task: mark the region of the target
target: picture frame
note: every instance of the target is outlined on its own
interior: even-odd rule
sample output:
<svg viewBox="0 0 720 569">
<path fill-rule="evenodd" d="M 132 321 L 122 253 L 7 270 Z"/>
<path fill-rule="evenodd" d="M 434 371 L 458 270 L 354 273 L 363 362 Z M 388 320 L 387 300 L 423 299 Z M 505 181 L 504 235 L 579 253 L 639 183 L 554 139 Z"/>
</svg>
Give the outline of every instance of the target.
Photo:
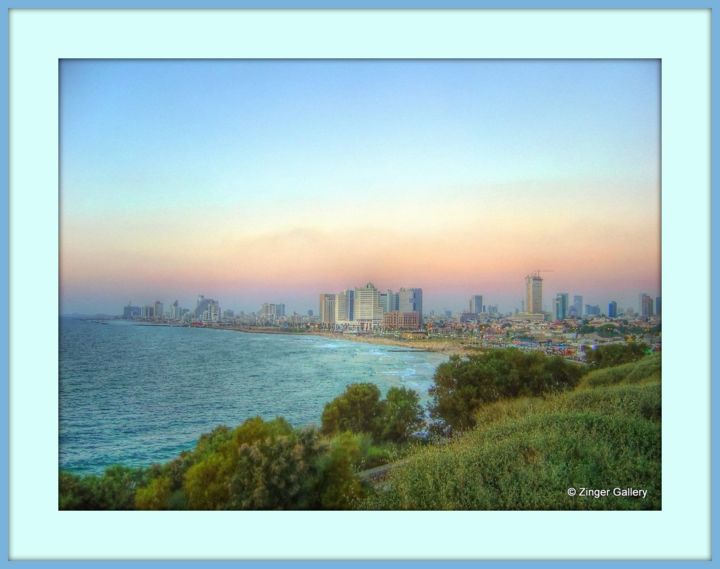
<svg viewBox="0 0 720 569">
<path fill-rule="evenodd" d="M 94 1 L 65 5 L 19 2 L 2 9 L 2 28 L 10 33 L 10 49 L 2 53 L 10 112 L 3 126 L 8 134 L 2 158 L 10 177 L 4 184 L 4 219 L 10 235 L 3 234 L 4 297 L 3 360 L 9 362 L 2 405 L 10 424 L 3 436 L 3 485 L 6 490 L 3 542 L 9 564 L 20 560 L 105 559 L 136 559 L 132 566 L 153 565 L 163 559 L 206 559 L 208 551 L 193 551 L 193 530 L 200 528 L 205 548 L 214 548 L 213 559 L 275 560 L 344 559 L 375 567 L 391 559 L 513 559 L 512 565 L 540 559 L 709 559 L 710 406 L 697 403 L 710 393 L 710 343 L 702 331 L 719 316 L 717 303 L 702 314 L 685 315 L 672 303 L 685 295 L 710 301 L 709 220 L 698 215 L 710 196 L 709 99 L 709 55 L 702 51 L 711 37 L 697 31 L 718 17 L 710 3 L 675 12 L 650 25 L 649 14 L 680 7 L 670 3 L 636 3 L 632 12 L 617 10 L 619 3 L 602 3 L 602 13 L 571 2 L 545 5 L 546 11 L 527 13 L 536 3 L 518 3 L 503 12 L 488 2 L 461 2 L 449 8 L 426 2 L 398 2 L 393 10 L 370 4 L 338 6 L 336 2 L 319 2 L 297 10 L 289 1 L 260 6 L 246 2 L 219 2 L 211 8 L 240 9 L 223 14 L 188 2 L 154 2 L 150 11 L 132 2 L 100 10 Z M 51 322 L 53 315 L 43 315 L 39 306 L 53 306 L 57 297 L 57 185 L 50 182 L 57 172 L 57 59 L 67 57 L 252 57 L 354 57 L 368 57 L 508 57 L 600 57 L 657 57 L 663 59 L 663 294 L 666 298 L 666 333 L 663 450 L 676 464 L 663 462 L 663 512 L 606 512 L 592 519 L 587 512 L 387 512 L 381 522 L 369 512 L 286 512 L 280 518 L 272 512 L 192 513 L 106 513 L 57 512 L 57 457 L 56 392 L 57 362 L 47 358 L 57 346 L 57 329 L 37 321 Z M 221 30 L 210 43 L 180 41 L 194 29 Z M 607 44 L 610 29 L 621 38 L 643 37 L 634 47 Z M 448 42 L 426 42 L 435 28 L 462 32 L 442 36 Z M 673 322 L 698 331 L 693 341 L 672 330 Z M 373 527 L 371 546 L 350 537 L 362 535 L 362 527 Z M 18 308 L 40 298 L 28 318 L 18 318 Z M 696 361 L 684 364 L 678 354 L 691 347 Z M 412 41 L 398 42 L 397 28 L 411 30 Z M 238 28 L 249 36 L 234 44 L 231 38 Z M 366 30 L 382 39 L 367 47 Z M 157 27 L 164 27 L 171 40 L 158 40 Z M 154 538 L 157 551 L 139 541 L 141 537 Z M 419 539 L 431 527 L 436 541 Z M 490 35 L 477 44 L 477 27 Z M 717 439 L 713 439 L 713 466 L 717 465 Z M 130 537 L 132 551 L 115 536 Z M 712 353 L 720 347 L 713 327 Z M 476 544 L 478 534 L 492 536 L 487 542 Z M 546 9 L 580 8 L 573 14 Z M 647 535 L 638 533 L 638 524 L 648 524 Z M 275 531 L 289 541 L 279 547 Z M 650 41 L 637 28 L 656 33 Z M 478 15 L 488 16 L 487 24 L 478 26 Z M 712 391 L 712 406 L 717 411 L 717 390 Z M 717 492 L 713 492 L 712 513 L 717 511 Z M 28 457 L 20 449 L 42 449 Z M 713 224 L 712 244 L 717 244 L 717 230 Z M 712 133 L 717 131 L 717 117 L 713 114 Z M 330 527 L 348 532 L 329 535 Z M 238 531 L 249 537 L 237 543 Z M 556 25 L 557 37 L 546 36 Z M 108 46 L 119 41 L 119 52 Z M 152 37 L 154 47 L 142 43 Z"/>
</svg>

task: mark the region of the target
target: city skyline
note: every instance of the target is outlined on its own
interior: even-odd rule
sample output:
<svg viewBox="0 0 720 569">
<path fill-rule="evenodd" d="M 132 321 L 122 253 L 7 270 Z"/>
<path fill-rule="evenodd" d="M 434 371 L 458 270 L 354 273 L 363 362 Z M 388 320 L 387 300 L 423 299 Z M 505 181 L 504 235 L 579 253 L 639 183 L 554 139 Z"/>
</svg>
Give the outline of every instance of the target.
<svg viewBox="0 0 720 569">
<path fill-rule="evenodd" d="M 652 61 L 63 61 L 61 68 L 61 313 L 114 313 L 128 300 L 190 303 L 198 294 L 220 299 L 224 307 L 254 312 L 264 302 L 284 302 L 289 312 L 315 309 L 320 291 L 339 291 L 371 281 L 380 289 L 418 286 L 424 290 L 426 310 L 462 309 L 476 293 L 505 312 L 513 311 L 526 296 L 522 280 L 539 266 L 556 271 L 544 277 L 544 308 L 552 312 L 555 293 L 581 294 L 587 304 L 636 306 L 639 292 L 660 297 L 659 144 L 659 63 Z"/>
<path fill-rule="evenodd" d="M 654 314 L 658 311 L 661 294 L 635 293 L 634 299 L 626 303 L 616 298 L 610 298 L 606 300 L 599 300 L 595 297 L 587 298 L 581 295 L 573 294 L 574 304 L 569 304 L 569 298 L 565 298 L 564 315 L 568 315 L 568 308 L 573 309 L 576 316 L 586 316 L 586 307 L 599 307 L 601 313 L 612 317 L 610 305 L 614 305 L 615 312 L 631 310 L 638 314 L 643 313 L 643 298 L 646 297 L 652 300 Z M 494 307 L 502 314 L 526 313 L 525 300 L 520 300 L 513 308 L 505 309 L 482 294 L 471 294 L 465 300 L 465 304 L 439 307 L 431 305 L 424 311 L 428 314 L 441 314 L 449 310 L 454 314 L 488 312 L 481 307 Z M 288 305 L 284 297 L 265 299 L 258 305 L 239 305 L 217 299 L 211 301 L 220 303 L 223 312 L 228 309 L 238 314 L 242 312 L 249 314 L 261 312 L 264 305 L 275 304 L 283 307 L 283 313 L 305 315 L 310 311 L 317 317 L 323 311 L 318 305 L 317 294 L 315 299 L 303 307 Z M 201 293 L 193 299 L 181 299 L 165 295 L 150 297 L 145 296 L 140 299 L 128 299 L 122 308 L 133 306 L 140 308 L 157 304 L 163 305 L 167 302 L 168 308 L 165 313 L 174 305 L 194 311 L 194 306 L 207 296 Z M 542 312 L 552 315 L 556 314 L 558 296 L 570 297 L 568 292 L 560 292 L 552 293 L 544 290 L 544 283 L 541 287 Z M 337 297 L 362 287 L 352 286 L 339 291 L 318 293 L 321 301 L 323 297 L 332 297 L 335 303 Z M 409 287 L 400 287 L 395 291 L 381 287 L 376 287 L 379 293 L 393 292 L 397 295 L 400 289 L 415 290 Z M 118 302 L 112 310 L 94 314 L 119 315 L 122 311 L 117 310 Z M 532 275 L 525 275 L 525 292 L 527 295 L 527 279 Z M 77 313 L 73 314 L 93 315 L 93 313 Z M 478 310 L 478 299 L 481 304 Z M 62 314 L 72 314 L 66 311 Z"/>
</svg>

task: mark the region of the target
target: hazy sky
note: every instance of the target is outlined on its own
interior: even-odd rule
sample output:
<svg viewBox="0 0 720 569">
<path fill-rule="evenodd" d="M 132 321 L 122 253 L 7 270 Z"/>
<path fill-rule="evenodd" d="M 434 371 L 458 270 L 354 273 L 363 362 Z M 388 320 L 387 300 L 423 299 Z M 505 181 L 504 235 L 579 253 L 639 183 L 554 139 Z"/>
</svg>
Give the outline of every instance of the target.
<svg viewBox="0 0 720 569">
<path fill-rule="evenodd" d="M 192 309 L 197 294 L 219 299 L 222 307 L 254 312 L 262 302 L 285 302 L 289 311 L 317 310 L 318 294 L 373 283 L 382 288 L 423 287 L 425 309 L 463 309 L 470 294 L 484 294 L 485 302 L 510 311 L 524 298 L 524 276 L 535 269 L 553 269 L 545 277 L 544 302 L 549 310 L 556 291 L 583 295 L 586 302 L 604 305 L 610 300 L 637 308 L 638 293 L 660 294 L 659 63 L 655 61 L 78 61 L 66 60 L 61 64 L 61 312 L 120 313 L 123 305 L 175 300 Z"/>
</svg>

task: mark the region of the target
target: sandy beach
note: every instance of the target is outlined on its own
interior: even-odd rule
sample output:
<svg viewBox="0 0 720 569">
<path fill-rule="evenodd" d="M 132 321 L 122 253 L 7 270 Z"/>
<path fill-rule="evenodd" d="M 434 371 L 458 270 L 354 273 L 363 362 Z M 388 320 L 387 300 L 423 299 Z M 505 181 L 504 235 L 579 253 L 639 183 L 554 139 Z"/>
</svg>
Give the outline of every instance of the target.
<svg viewBox="0 0 720 569">
<path fill-rule="evenodd" d="M 312 332 L 312 335 L 322 336 L 335 339 L 373 344 L 394 346 L 417 350 L 437 352 L 449 355 L 465 355 L 478 352 L 473 347 L 462 343 L 458 341 L 422 338 L 416 339 L 405 339 L 366 335 L 351 335 L 329 332 Z"/>
</svg>

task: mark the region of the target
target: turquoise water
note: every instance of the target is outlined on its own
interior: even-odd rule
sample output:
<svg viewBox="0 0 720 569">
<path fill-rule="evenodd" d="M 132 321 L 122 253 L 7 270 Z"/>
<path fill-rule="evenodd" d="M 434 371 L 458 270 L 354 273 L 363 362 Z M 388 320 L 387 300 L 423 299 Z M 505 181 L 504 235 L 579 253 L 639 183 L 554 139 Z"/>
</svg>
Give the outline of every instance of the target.
<svg viewBox="0 0 720 569">
<path fill-rule="evenodd" d="M 444 355 L 314 336 L 253 334 L 222 330 L 139 325 L 117 320 L 106 324 L 66 318 L 60 318 L 60 457 L 60 467 L 74 472 L 97 473 L 112 464 L 143 466 L 172 459 L 180 452 L 192 448 L 198 437 L 221 424 L 234 426 L 255 415 L 268 419 L 283 415 L 294 426 L 319 424 L 323 405 L 341 393 L 349 382 L 374 382 L 384 394 L 392 385 L 414 388 L 425 402 L 436 366 L 447 359 Z"/>
</svg>

